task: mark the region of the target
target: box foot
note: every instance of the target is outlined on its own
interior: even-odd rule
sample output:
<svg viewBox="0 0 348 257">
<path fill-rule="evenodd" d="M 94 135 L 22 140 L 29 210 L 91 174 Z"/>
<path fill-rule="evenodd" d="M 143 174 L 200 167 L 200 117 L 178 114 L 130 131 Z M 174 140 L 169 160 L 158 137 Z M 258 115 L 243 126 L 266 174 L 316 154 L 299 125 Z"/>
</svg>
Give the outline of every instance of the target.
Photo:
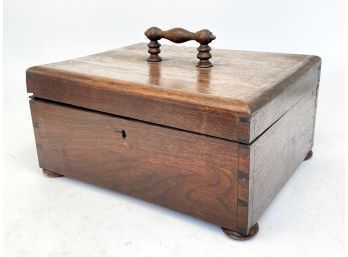
<svg viewBox="0 0 348 257">
<path fill-rule="evenodd" d="M 63 175 L 57 173 L 44 169 L 42 169 L 43 174 L 46 175 L 46 176 L 51 178 L 62 177 Z"/>
<path fill-rule="evenodd" d="M 312 155 L 313 157 L 313 152 L 311 149 L 307 154 L 304 160 L 305 161 L 311 159 Z"/>
<path fill-rule="evenodd" d="M 251 227 L 251 228 L 248 234 L 242 234 L 235 231 L 234 231 L 221 227 L 222 231 L 229 237 L 235 240 L 239 240 L 239 241 L 251 239 L 252 237 L 256 235 L 259 230 L 259 227 L 258 222 Z"/>
</svg>

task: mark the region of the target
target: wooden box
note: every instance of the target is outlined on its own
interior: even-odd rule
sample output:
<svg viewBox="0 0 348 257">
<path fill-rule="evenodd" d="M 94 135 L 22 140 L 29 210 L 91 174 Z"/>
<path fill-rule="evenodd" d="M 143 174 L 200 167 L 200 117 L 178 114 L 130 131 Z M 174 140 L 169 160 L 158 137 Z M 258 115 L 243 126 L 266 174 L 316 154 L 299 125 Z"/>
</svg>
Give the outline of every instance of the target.
<svg viewBox="0 0 348 257">
<path fill-rule="evenodd" d="M 32 67 L 27 70 L 27 91 L 32 93 L 30 104 L 39 162 L 40 166 L 48 176 L 65 176 L 95 184 L 182 212 L 221 226 L 226 233 L 234 238 L 245 239 L 255 234 L 258 229 L 257 221 L 279 191 L 302 161 L 311 156 L 321 61 L 319 57 L 314 56 L 212 49 L 212 67 L 195 67 L 196 48 L 175 46 L 161 46 L 162 61 L 148 62 L 147 45 L 141 43 L 119 49 L 62 62 Z"/>
</svg>

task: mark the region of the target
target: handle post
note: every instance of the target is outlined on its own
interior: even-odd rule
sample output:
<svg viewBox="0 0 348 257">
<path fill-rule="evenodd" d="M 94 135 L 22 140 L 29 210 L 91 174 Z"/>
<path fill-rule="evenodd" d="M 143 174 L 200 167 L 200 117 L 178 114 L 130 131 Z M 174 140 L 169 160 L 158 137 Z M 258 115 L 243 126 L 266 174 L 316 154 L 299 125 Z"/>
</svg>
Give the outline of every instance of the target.
<svg viewBox="0 0 348 257">
<path fill-rule="evenodd" d="M 160 51 L 161 52 L 160 48 L 161 44 L 157 41 L 164 38 L 173 42 L 178 43 L 182 43 L 187 41 L 194 40 L 201 44 L 197 49 L 198 51 L 197 57 L 199 61 L 196 66 L 200 68 L 208 68 L 213 66 L 209 60 L 212 56 L 210 52 L 211 48 L 208 44 L 217 38 L 211 32 L 206 29 L 201 30 L 195 33 L 186 30 L 181 28 L 175 28 L 170 30 L 164 31 L 156 27 L 152 27 L 145 31 L 145 36 L 151 41 L 147 46 L 149 47 L 148 52 L 150 55 L 147 60 L 149 62 L 158 62 L 163 60 L 159 55 Z"/>
</svg>

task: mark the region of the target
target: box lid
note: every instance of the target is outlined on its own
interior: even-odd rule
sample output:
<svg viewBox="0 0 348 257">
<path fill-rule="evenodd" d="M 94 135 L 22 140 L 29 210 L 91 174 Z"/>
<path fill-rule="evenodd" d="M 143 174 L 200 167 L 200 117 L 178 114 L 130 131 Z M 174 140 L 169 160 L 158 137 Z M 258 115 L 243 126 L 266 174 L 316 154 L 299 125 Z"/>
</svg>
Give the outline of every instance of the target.
<svg viewBox="0 0 348 257">
<path fill-rule="evenodd" d="M 162 45 L 161 50 L 162 62 L 152 63 L 147 62 L 147 44 L 140 43 L 122 48 L 71 60 L 32 67 L 27 70 L 27 90 L 36 97 L 112 114 L 179 129 L 245 143 L 250 143 L 299 101 L 303 95 L 319 83 L 320 58 L 315 56 L 212 49 L 212 60 L 214 66 L 210 68 L 196 68 L 195 63 L 196 48 L 188 47 Z"/>
</svg>

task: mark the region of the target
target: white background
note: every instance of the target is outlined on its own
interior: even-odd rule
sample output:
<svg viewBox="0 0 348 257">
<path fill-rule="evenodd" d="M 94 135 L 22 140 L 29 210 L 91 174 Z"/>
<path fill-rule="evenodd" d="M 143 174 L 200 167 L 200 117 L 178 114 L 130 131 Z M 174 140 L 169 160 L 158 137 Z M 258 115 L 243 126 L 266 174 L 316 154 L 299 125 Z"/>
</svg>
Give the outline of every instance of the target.
<svg viewBox="0 0 348 257">
<path fill-rule="evenodd" d="M 344 247 L 344 151 L 342 140 L 344 133 L 344 1 L 334 0 L 267 0 L 163 1 L 61 0 L 57 1 L 39 0 L 6 0 L 4 7 L 4 77 L 5 143 L 4 190 L 5 257 L 30 256 L 84 256 L 253 256 L 342 256 Z M 312 54 L 319 55 L 323 62 L 317 116 L 314 155 L 311 160 L 302 164 L 280 193 L 259 222 L 261 231 L 254 239 L 246 242 L 236 242 L 225 237 L 218 227 L 175 212 L 96 187 L 65 178 L 49 179 L 42 175 L 38 165 L 25 85 L 25 69 L 34 65 L 58 61 L 107 50 L 138 42 L 146 41 L 143 33 L 150 25 L 164 28 L 183 27 L 193 31 L 208 27 L 217 37 L 211 47 L 220 48 Z"/>
</svg>

